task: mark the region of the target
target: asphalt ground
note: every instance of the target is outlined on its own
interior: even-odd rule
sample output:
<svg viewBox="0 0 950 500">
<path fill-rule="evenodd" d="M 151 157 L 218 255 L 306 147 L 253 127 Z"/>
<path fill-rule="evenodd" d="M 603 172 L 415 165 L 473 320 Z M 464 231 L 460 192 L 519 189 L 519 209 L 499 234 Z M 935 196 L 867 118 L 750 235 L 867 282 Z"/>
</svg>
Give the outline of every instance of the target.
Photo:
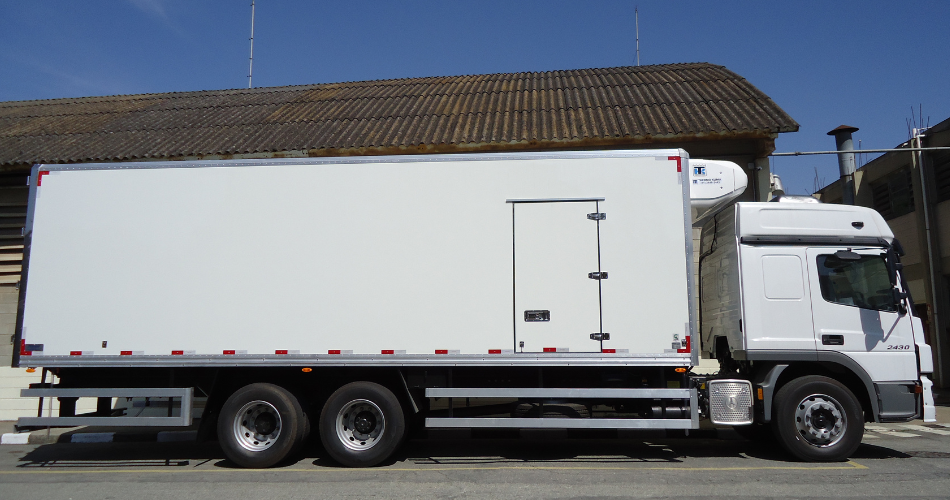
<svg viewBox="0 0 950 500">
<path fill-rule="evenodd" d="M 298 498 L 303 496 L 321 498 L 602 498 L 621 497 L 654 498 L 787 497 L 889 497 L 950 498 L 950 425 L 926 425 L 918 421 L 907 424 L 869 424 L 863 443 L 850 461 L 835 463 L 805 463 L 794 460 L 775 443 L 746 441 L 730 430 L 694 432 L 688 437 L 658 431 L 577 435 L 561 431 L 462 436 L 458 433 L 444 432 L 408 441 L 392 460 L 372 469 L 344 469 L 329 459 L 317 443 L 310 446 L 294 459 L 269 470 L 239 470 L 224 458 L 216 443 L 170 442 L 136 442 L 27 444 L 0 446 L 0 498 Z"/>
</svg>

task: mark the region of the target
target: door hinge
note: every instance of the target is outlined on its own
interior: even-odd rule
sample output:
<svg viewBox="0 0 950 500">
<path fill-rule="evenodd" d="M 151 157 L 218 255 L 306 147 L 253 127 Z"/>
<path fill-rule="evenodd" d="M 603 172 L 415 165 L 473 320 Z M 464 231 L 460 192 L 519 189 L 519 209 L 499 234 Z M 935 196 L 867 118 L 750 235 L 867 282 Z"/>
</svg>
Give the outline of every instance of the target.
<svg viewBox="0 0 950 500">
<path fill-rule="evenodd" d="M 597 221 L 606 219 L 606 213 L 588 213 L 587 215 L 587 219 Z"/>
<path fill-rule="evenodd" d="M 588 274 L 589 279 L 602 280 L 608 279 L 608 273 L 606 272 L 592 272 Z"/>
<path fill-rule="evenodd" d="M 601 341 L 610 340 L 610 334 L 608 333 L 591 333 L 590 335 L 590 339 L 592 340 Z"/>
</svg>

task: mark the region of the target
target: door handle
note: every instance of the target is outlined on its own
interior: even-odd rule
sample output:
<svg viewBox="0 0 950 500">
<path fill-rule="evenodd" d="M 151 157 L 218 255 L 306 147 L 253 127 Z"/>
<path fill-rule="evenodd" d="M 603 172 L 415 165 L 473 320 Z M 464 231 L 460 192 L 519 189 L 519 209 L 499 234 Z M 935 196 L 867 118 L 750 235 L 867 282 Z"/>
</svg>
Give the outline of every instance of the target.
<svg viewBox="0 0 950 500">
<path fill-rule="evenodd" d="M 844 339 L 843 335 L 822 335 L 822 345 L 844 345 Z"/>
</svg>

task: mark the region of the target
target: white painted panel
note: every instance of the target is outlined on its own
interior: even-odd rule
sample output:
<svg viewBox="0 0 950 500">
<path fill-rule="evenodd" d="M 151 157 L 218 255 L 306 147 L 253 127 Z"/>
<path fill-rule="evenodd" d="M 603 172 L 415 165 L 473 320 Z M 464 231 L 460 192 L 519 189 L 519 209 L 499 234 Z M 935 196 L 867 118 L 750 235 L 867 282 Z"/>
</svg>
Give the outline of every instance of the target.
<svg viewBox="0 0 950 500">
<path fill-rule="evenodd" d="M 762 268 L 765 298 L 772 300 L 800 300 L 804 297 L 803 270 L 801 258 L 796 255 L 768 255 L 762 257 Z"/>
<path fill-rule="evenodd" d="M 125 349 L 163 355 L 177 349 L 215 355 L 226 349 L 272 354 L 276 348 L 324 354 L 329 348 L 376 354 L 383 348 L 425 354 L 440 348 L 476 353 L 512 347 L 512 217 L 509 199 L 606 197 L 607 221 L 602 223 L 602 261 L 611 278 L 604 285 L 604 327 L 613 337 L 604 347 L 629 348 L 631 353 L 660 353 L 669 348 L 673 335 L 682 335 L 689 320 L 687 275 L 691 272 L 686 253 L 689 224 L 682 174 L 666 156 L 626 156 L 621 152 L 612 157 L 566 153 L 561 160 L 524 155 L 495 155 L 472 162 L 452 158 L 336 163 L 287 160 L 240 166 L 242 162 L 203 162 L 186 169 L 177 164 L 132 164 L 135 168 L 56 171 L 44 176 L 35 202 L 24 328 L 26 342 L 45 345 L 45 355 L 66 354 L 75 350 L 114 355 Z"/>
<path fill-rule="evenodd" d="M 887 224 L 877 212 L 870 208 L 846 205 L 774 203 L 754 203 L 744 202 L 737 204 L 738 218 L 738 226 L 737 235 L 741 237 L 760 236 L 778 236 L 782 237 L 797 236 L 862 237 L 883 238 L 890 241 L 894 236 Z"/>
</svg>

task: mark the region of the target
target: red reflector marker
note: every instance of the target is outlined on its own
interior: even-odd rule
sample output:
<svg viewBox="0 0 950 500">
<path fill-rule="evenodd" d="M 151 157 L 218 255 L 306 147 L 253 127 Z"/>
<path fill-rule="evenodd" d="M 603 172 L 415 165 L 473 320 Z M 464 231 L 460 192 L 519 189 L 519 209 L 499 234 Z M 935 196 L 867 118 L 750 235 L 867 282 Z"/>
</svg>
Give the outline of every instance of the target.
<svg viewBox="0 0 950 500">
<path fill-rule="evenodd" d="M 131 356 L 133 353 L 133 351 L 120 351 L 120 355 L 127 356 Z"/>
<path fill-rule="evenodd" d="M 381 350 L 381 354 L 385 354 L 384 355 L 388 354 L 390 355 L 395 353 L 395 351 L 393 350 Z"/>
<path fill-rule="evenodd" d="M 606 349 L 602 349 L 602 353 L 616 353 L 616 349 L 608 349 L 604 348 Z"/>
<path fill-rule="evenodd" d="M 171 355 L 183 355 L 185 351 L 181 350 L 173 350 L 172 352 L 171 350 Z"/>
<path fill-rule="evenodd" d="M 669 159 L 667 160 L 675 160 L 677 163 L 677 172 L 681 172 L 682 170 L 681 157 L 675 156 L 676 157 L 672 156 L 667 158 Z"/>
<path fill-rule="evenodd" d="M 41 186 L 42 179 L 44 175 L 47 175 L 51 172 L 47 171 L 42 171 L 42 170 L 38 172 L 37 177 L 37 186 Z"/>
<path fill-rule="evenodd" d="M 685 348 L 677 349 L 677 353 L 687 353 L 691 352 L 691 343 L 690 336 L 686 336 L 686 346 Z"/>
<path fill-rule="evenodd" d="M 235 350 L 223 350 L 223 355 L 233 355 L 235 354 Z"/>
<path fill-rule="evenodd" d="M 280 355 L 284 355 L 288 354 L 288 350 L 275 350 L 275 354 Z"/>
<path fill-rule="evenodd" d="M 435 354 L 448 354 L 448 350 L 444 349 L 437 349 L 436 351 L 435 349 Z"/>
<path fill-rule="evenodd" d="M 546 347 L 544 349 L 543 347 L 543 352 L 547 353 L 549 352 L 554 353 L 552 352 L 557 352 L 557 350 L 556 348 Z"/>
<path fill-rule="evenodd" d="M 501 349 L 489 349 L 488 353 L 491 354 L 501 354 Z"/>
<path fill-rule="evenodd" d="M 32 355 L 32 351 L 28 351 L 26 348 L 26 344 L 25 339 L 21 339 L 21 344 L 20 355 L 23 356 L 28 356 Z"/>
<path fill-rule="evenodd" d="M 333 355 L 337 355 L 341 354 L 341 350 L 328 350 L 328 354 Z"/>
<path fill-rule="evenodd" d="M 73 356 L 75 356 L 82 355 L 82 351 L 70 351 L 70 355 Z"/>
</svg>

